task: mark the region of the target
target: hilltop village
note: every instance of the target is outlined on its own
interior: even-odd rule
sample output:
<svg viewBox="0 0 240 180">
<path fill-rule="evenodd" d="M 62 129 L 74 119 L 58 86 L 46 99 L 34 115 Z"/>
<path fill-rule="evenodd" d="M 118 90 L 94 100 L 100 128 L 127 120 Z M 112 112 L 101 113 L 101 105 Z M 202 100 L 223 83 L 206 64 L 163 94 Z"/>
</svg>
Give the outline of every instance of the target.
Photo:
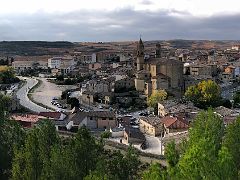
<svg viewBox="0 0 240 180">
<path fill-rule="evenodd" d="M 35 132 L 39 128 L 44 128 L 43 124 L 47 119 L 54 127 L 49 133 L 56 131 L 57 136 L 63 138 L 63 142 L 74 136 L 79 137 L 79 131 L 87 136 L 96 138 L 105 149 L 127 151 L 133 147 L 140 155 L 141 163 L 159 162 L 164 169 L 169 162 L 168 157 L 169 147 L 180 148 L 187 141 L 191 144 L 193 135 L 192 125 L 202 122 L 200 126 L 207 132 L 211 117 L 217 119 L 214 123 L 220 122 L 226 129 L 235 125 L 240 112 L 240 45 L 236 42 L 217 42 L 201 41 L 191 42 L 179 40 L 175 42 L 161 41 L 145 42 L 140 38 L 138 42 L 92 43 L 42 42 L 2 42 L 1 46 L 0 71 L 0 94 L 2 109 L 2 118 L 6 117 L 27 132 Z M 3 48 L 6 44 L 10 47 L 8 51 Z M 20 169 L 12 169 L 13 173 Z M 86 135 L 86 129 L 91 135 Z M 25 150 L 20 148 L 19 152 Z"/>
</svg>

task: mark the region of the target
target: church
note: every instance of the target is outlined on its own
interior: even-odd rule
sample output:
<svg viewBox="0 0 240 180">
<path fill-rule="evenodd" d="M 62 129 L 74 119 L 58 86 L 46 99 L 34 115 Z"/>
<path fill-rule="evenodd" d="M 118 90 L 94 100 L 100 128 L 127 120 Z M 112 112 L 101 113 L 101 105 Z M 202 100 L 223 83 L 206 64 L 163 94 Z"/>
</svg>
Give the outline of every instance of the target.
<svg viewBox="0 0 240 180">
<path fill-rule="evenodd" d="M 137 68 L 135 80 L 135 84 L 136 90 L 143 92 L 147 97 L 151 95 L 153 93 L 158 90 L 163 89 L 174 94 L 178 91 L 178 94 L 182 92 L 183 86 L 183 64 L 181 61 L 174 59 L 176 58 L 162 57 L 161 54 L 161 45 L 156 43 L 155 57 L 150 57 L 146 58 L 144 55 L 144 45 L 141 39 L 141 37 L 137 45 Z"/>
</svg>

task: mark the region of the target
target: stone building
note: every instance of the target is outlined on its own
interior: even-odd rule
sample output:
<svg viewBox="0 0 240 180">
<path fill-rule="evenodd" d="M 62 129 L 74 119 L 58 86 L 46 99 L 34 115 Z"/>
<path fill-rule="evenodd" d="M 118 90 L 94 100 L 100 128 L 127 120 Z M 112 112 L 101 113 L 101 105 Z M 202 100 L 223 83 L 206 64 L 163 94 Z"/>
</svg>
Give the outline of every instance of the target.
<svg viewBox="0 0 240 180">
<path fill-rule="evenodd" d="M 153 136 L 163 136 L 164 134 L 164 128 L 163 124 L 160 120 L 160 118 L 156 117 L 146 117 L 142 116 L 144 117 L 140 117 L 139 120 L 140 123 L 139 128 L 142 133 L 147 134 Z"/>
<path fill-rule="evenodd" d="M 174 89 L 174 90 L 178 90 L 181 91 L 183 87 L 183 63 L 180 61 L 173 58 L 171 58 L 161 57 L 161 45 L 157 43 L 156 48 L 155 57 L 144 58 L 144 46 L 142 41 L 141 38 L 137 46 L 137 71 L 135 81 L 135 86 L 138 91 L 141 91 L 145 93 L 145 95 L 149 96 L 157 90 L 161 89 L 165 89 L 170 91 Z"/>
</svg>

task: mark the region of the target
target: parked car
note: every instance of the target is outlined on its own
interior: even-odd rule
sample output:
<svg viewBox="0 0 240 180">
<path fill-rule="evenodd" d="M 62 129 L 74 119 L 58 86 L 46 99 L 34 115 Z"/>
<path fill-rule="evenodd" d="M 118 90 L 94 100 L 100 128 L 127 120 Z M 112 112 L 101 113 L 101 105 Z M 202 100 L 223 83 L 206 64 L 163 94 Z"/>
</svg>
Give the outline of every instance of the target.
<svg viewBox="0 0 240 180">
<path fill-rule="evenodd" d="M 57 97 L 53 97 L 52 100 L 58 100 L 58 98 Z"/>
<path fill-rule="evenodd" d="M 66 109 L 67 109 L 67 106 L 64 106 L 61 108 Z"/>
</svg>

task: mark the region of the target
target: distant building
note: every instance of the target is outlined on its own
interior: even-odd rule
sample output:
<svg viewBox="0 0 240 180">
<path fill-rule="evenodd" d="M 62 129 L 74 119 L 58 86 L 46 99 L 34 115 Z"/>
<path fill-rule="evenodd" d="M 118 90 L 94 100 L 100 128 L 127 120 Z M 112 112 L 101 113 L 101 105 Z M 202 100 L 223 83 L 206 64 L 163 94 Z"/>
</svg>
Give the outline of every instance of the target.
<svg viewBox="0 0 240 180">
<path fill-rule="evenodd" d="M 110 111 L 98 111 L 84 112 L 76 111 L 69 115 L 68 119 L 67 120 L 67 129 L 77 128 L 77 129 L 83 126 L 84 124 L 87 128 L 92 129 L 106 129 L 115 128 L 117 125 L 116 119 L 116 115 L 114 112 Z"/>
<path fill-rule="evenodd" d="M 188 121 L 184 120 L 185 119 L 177 116 L 167 116 L 162 118 L 161 117 L 161 122 L 164 124 L 165 134 L 174 133 L 178 132 L 187 131 L 189 127 L 189 125 Z"/>
<path fill-rule="evenodd" d="M 142 41 L 141 38 L 137 46 L 137 69 L 135 81 L 135 86 L 138 91 L 146 92 L 145 93 L 145 95 L 149 96 L 156 91 L 160 89 L 164 89 L 171 90 L 173 89 L 181 91 L 183 88 L 183 64 L 181 61 L 171 58 L 166 58 L 161 56 L 161 45 L 157 43 L 156 48 L 155 57 L 144 58 L 144 46 Z"/>
<path fill-rule="evenodd" d="M 48 67 L 51 69 L 58 69 L 58 73 L 59 72 L 64 75 L 67 74 L 71 73 L 73 71 L 75 64 L 75 59 L 74 61 L 73 57 L 69 56 L 65 56 L 61 57 L 57 57 L 49 58 L 48 61 Z"/>
<path fill-rule="evenodd" d="M 30 128 L 34 126 L 34 124 L 35 124 L 39 121 L 39 117 L 38 115 L 28 114 L 13 114 L 11 117 L 11 119 L 16 121 L 19 122 L 20 125 L 26 128 Z"/>
<path fill-rule="evenodd" d="M 139 120 L 140 125 L 139 125 L 140 130 L 142 133 L 154 136 L 164 136 L 164 128 L 163 124 L 160 120 L 160 118 L 156 117 L 140 117 Z"/>
<path fill-rule="evenodd" d="M 25 71 L 31 69 L 36 69 L 38 68 L 43 69 L 47 69 L 48 67 L 48 63 L 45 61 L 29 61 L 25 60 L 27 61 L 16 61 L 12 62 L 12 66 L 14 69 L 16 73 L 24 72 Z"/>
</svg>

